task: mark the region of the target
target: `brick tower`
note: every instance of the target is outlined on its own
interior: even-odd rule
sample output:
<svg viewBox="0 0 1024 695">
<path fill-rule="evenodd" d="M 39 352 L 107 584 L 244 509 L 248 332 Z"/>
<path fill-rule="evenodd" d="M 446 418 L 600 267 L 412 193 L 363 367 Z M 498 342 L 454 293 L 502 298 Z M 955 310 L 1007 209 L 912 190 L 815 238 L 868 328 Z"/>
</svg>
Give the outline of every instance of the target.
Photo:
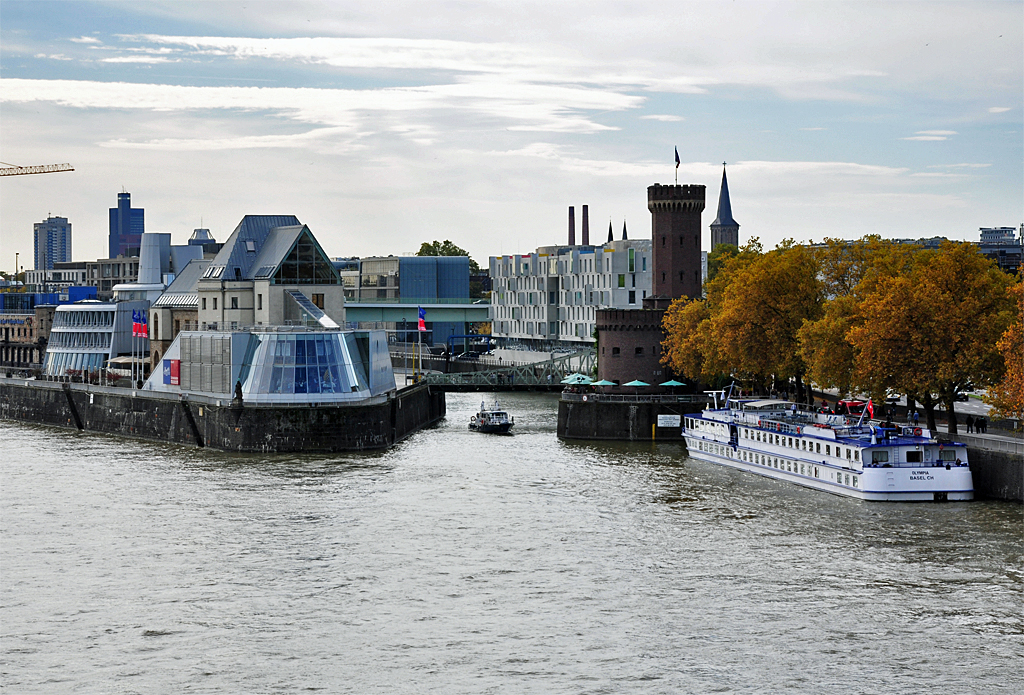
<svg viewBox="0 0 1024 695">
<path fill-rule="evenodd" d="M 656 297 L 674 299 L 683 296 L 694 298 L 700 297 L 702 293 L 701 262 L 701 214 L 705 206 L 705 185 L 667 185 L 655 184 L 648 188 L 648 207 L 652 214 L 653 280 L 653 293 Z"/>
</svg>

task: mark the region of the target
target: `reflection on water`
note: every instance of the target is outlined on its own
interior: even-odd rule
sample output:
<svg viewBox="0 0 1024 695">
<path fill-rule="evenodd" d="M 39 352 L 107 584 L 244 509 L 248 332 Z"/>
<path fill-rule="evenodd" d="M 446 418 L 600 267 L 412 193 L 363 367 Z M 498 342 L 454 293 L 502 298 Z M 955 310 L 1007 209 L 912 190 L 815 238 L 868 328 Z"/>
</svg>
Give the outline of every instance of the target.
<svg viewBox="0 0 1024 695">
<path fill-rule="evenodd" d="M 517 418 L 514 437 L 488 436 L 467 429 L 481 394 L 450 394 L 447 420 L 385 453 L 323 456 L 236 455 L 4 423 L 0 561 L 3 685 L 12 692 L 292 692 L 303 689 L 358 693 L 431 692 L 642 693 L 717 692 L 1012 692 L 1021 688 L 1022 507 L 1006 503 L 874 504 L 832 496 L 688 459 L 678 444 L 560 442 L 555 436 L 556 397 L 503 393 L 500 404 Z"/>
</svg>

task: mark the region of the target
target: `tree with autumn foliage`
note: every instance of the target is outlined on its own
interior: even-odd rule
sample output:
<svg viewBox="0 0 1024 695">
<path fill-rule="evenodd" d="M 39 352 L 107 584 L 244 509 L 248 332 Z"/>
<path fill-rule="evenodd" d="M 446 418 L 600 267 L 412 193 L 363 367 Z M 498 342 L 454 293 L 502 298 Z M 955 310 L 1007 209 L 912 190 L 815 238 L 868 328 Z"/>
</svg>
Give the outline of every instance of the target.
<svg viewBox="0 0 1024 695">
<path fill-rule="evenodd" d="M 1004 361 L 995 345 L 1012 319 L 1012 304 L 1006 290 L 1012 281 L 972 244 L 945 242 L 938 252 L 919 251 L 909 273 L 881 278 L 860 305 L 858 321 L 845 335 L 855 352 L 855 382 L 864 390 L 879 396 L 892 389 L 913 395 L 923 402 L 929 427 L 935 427 L 932 405 L 936 401 L 946 406 L 950 434 L 958 432 L 954 412 L 956 394 L 993 383 L 1003 374 Z"/>
<path fill-rule="evenodd" d="M 998 417 L 1004 417 L 1024 421 L 1024 282 L 1019 280 L 1007 291 L 1016 308 L 1012 321 L 1000 338 L 996 345 L 1003 358 L 1005 369 L 1002 379 L 990 389 L 986 400 L 993 408 L 993 414 Z"/>
<path fill-rule="evenodd" d="M 805 320 L 818 318 L 822 298 L 813 255 L 805 248 L 786 241 L 770 253 L 763 253 L 756 239 L 735 254 L 724 258 L 717 274 L 706 285 L 706 298 L 702 300 L 678 300 L 669 307 L 663 323 L 665 334 L 663 362 L 677 373 L 710 381 L 723 372 L 767 388 L 773 380 L 795 378 L 799 384 L 805 369 L 797 350 L 797 332 Z"/>
</svg>

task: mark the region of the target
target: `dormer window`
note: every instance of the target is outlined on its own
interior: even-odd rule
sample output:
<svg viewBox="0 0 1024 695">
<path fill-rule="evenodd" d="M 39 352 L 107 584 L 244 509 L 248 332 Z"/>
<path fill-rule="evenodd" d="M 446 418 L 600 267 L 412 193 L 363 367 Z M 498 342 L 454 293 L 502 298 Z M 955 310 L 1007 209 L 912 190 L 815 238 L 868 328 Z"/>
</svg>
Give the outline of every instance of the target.
<svg viewBox="0 0 1024 695">
<path fill-rule="evenodd" d="M 252 240 L 245 240 L 245 247 L 247 252 L 256 252 L 256 247 L 255 242 Z"/>
</svg>

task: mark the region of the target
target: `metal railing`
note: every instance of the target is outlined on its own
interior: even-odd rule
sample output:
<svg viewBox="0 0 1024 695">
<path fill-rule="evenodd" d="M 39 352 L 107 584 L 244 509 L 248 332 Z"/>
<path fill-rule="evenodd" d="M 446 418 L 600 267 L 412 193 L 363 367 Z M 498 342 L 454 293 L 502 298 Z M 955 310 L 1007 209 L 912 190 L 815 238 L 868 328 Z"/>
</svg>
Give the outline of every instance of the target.
<svg viewBox="0 0 1024 695">
<path fill-rule="evenodd" d="M 501 368 L 443 374 L 425 374 L 420 381 L 429 385 L 446 386 L 510 388 L 535 386 L 550 387 L 558 387 L 563 378 L 573 373 L 592 374 L 596 364 L 596 351 L 589 349 L 544 361 L 522 364 L 508 365 Z"/>
<path fill-rule="evenodd" d="M 698 404 L 702 406 L 707 403 L 707 397 L 701 394 L 619 394 L 562 392 L 561 401 L 572 402 L 609 402 L 632 403 L 677 403 Z"/>
</svg>

